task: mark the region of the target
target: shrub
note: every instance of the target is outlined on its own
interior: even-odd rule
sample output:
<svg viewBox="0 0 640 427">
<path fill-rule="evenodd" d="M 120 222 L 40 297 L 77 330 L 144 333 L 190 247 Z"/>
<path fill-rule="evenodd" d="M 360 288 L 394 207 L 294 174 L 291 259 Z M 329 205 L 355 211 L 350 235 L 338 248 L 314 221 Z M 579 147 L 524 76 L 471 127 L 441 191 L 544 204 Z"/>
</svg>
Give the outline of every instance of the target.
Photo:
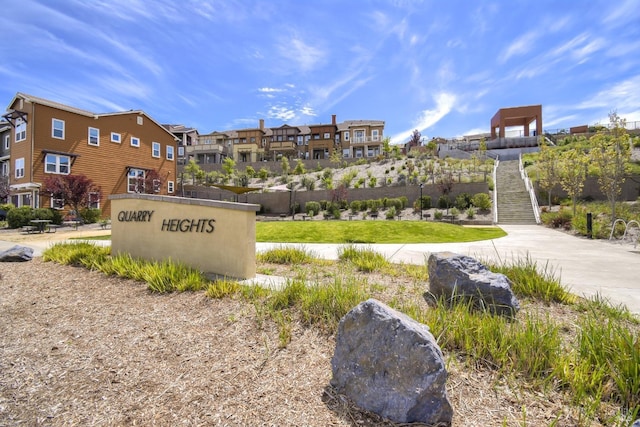
<svg viewBox="0 0 640 427">
<path fill-rule="evenodd" d="M 455 207 L 460 210 L 460 211 L 465 210 L 471 205 L 471 196 L 467 193 L 461 193 L 456 196 L 455 203 Z"/>
<path fill-rule="evenodd" d="M 387 211 L 385 215 L 387 220 L 393 220 L 395 217 L 397 212 L 395 207 L 393 206 L 387 210 Z"/>
<path fill-rule="evenodd" d="M 431 197 L 429 196 L 424 196 L 418 200 L 422 203 L 421 204 L 423 210 L 432 208 L 431 207 Z"/>
<path fill-rule="evenodd" d="M 456 207 L 452 207 L 454 208 L 451 208 L 450 213 L 451 215 L 454 219 L 457 218 L 460 212 Z"/>
<path fill-rule="evenodd" d="M 101 210 L 99 209 L 87 208 L 80 210 L 79 214 L 81 219 L 82 219 L 83 223 L 88 224 L 96 223 L 101 216 Z"/>
<path fill-rule="evenodd" d="M 541 217 L 543 223 L 554 228 L 559 228 L 570 229 L 572 220 L 572 213 L 570 209 L 562 209 L 557 212 L 553 212 L 543 213 Z"/>
<path fill-rule="evenodd" d="M 475 217 L 475 213 L 476 213 L 474 208 L 473 207 L 469 207 L 466 211 L 467 218 L 469 219 L 473 219 Z"/>
<path fill-rule="evenodd" d="M 330 203 L 328 200 L 321 200 L 319 203 L 322 210 L 326 210 Z"/>
<path fill-rule="evenodd" d="M 29 225 L 30 220 L 34 219 L 34 210 L 30 207 L 25 206 L 21 207 L 12 209 L 7 212 L 7 220 L 9 228 L 17 228 Z"/>
<path fill-rule="evenodd" d="M 491 207 L 491 200 L 488 194 L 484 193 L 477 193 L 472 197 L 471 201 L 472 205 L 479 209 L 483 211 L 489 210 Z"/>
<path fill-rule="evenodd" d="M 310 215 L 310 212 L 319 212 L 321 209 L 321 204 L 315 201 L 310 201 L 305 203 L 305 212 Z"/>
<path fill-rule="evenodd" d="M 402 209 L 406 208 L 409 204 L 408 199 L 406 196 L 402 196 L 398 199 L 402 202 Z"/>
<path fill-rule="evenodd" d="M 436 210 L 434 213 L 434 219 L 437 220 L 442 220 L 443 216 L 443 212 L 439 210 Z"/>
<path fill-rule="evenodd" d="M 10 210 L 16 208 L 14 207 L 16 206 L 11 203 L 3 203 L 5 204 L 0 204 L 0 210 L 7 212 Z"/>
<path fill-rule="evenodd" d="M 397 211 L 402 210 L 403 208 L 403 204 L 402 200 L 396 198 L 392 198 L 390 199 L 386 199 L 385 207 L 389 209 L 393 208 Z"/>
<path fill-rule="evenodd" d="M 351 202 L 349 208 L 350 206 L 351 213 L 354 214 L 359 211 L 361 210 L 361 208 L 362 202 L 358 200 L 355 200 Z"/>
<path fill-rule="evenodd" d="M 438 200 L 438 208 L 441 209 L 448 209 L 450 206 L 450 198 L 446 195 L 441 195 Z"/>
</svg>

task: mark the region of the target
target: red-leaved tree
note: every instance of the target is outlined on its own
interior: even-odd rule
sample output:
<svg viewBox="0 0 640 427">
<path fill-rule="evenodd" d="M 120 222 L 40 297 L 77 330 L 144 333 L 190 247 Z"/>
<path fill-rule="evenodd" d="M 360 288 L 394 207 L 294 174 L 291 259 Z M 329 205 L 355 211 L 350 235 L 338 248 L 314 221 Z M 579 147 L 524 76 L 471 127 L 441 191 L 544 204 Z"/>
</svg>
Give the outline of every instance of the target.
<svg viewBox="0 0 640 427">
<path fill-rule="evenodd" d="M 64 200 L 65 206 L 68 206 L 77 213 L 82 208 L 88 207 L 90 200 L 90 193 L 100 193 L 100 188 L 95 185 L 92 180 L 84 175 L 53 175 L 45 178 L 44 183 L 44 191 L 49 193 L 55 198 Z"/>
</svg>

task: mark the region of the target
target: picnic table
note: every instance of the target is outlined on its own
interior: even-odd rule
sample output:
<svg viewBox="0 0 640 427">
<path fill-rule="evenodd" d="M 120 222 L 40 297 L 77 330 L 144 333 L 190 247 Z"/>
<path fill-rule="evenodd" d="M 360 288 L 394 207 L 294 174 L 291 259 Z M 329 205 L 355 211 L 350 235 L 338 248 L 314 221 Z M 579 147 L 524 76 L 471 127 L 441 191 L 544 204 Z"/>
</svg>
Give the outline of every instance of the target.
<svg viewBox="0 0 640 427">
<path fill-rule="evenodd" d="M 30 220 L 30 223 L 34 224 L 35 230 L 31 230 L 34 231 L 39 231 L 37 232 L 42 233 L 44 232 L 47 225 L 48 224 L 52 222 L 51 220 L 35 219 L 36 220 Z"/>
</svg>

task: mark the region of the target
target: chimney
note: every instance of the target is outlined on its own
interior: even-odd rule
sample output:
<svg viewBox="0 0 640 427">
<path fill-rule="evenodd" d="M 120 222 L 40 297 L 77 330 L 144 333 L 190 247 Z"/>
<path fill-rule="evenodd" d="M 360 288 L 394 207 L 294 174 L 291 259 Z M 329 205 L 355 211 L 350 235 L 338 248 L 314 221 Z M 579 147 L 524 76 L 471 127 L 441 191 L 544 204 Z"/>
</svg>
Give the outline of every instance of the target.
<svg viewBox="0 0 640 427">
<path fill-rule="evenodd" d="M 336 116 L 334 113 L 332 116 L 332 125 L 334 125 L 335 127 L 336 123 Z"/>
<path fill-rule="evenodd" d="M 260 130 L 264 130 L 264 119 L 260 119 L 259 122 L 259 128 Z"/>
</svg>

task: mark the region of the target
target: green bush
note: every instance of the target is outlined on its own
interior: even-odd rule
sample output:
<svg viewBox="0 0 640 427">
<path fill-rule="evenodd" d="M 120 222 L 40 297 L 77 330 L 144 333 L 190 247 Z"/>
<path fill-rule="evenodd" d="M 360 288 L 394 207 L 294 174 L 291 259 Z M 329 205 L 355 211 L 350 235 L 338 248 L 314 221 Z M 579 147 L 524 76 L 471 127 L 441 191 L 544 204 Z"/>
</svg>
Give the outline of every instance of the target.
<svg viewBox="0 0 640 427">
<path fill-rule="evenodd" d="M 80 217 L 85 224 L 91 224 L 95 223 L 100 219 L 101 215 L 101 211 L 100 209 L 90 208 L 83 208 L 85 209 L 81 209 L 79 213 Z"/>
<path fill-rule="evenodd" d="M 328 200 L 322 200 L 319 202 L 322 210 L 326 210 L 330 203 Z"/>
<path fill-rule="evenodd" d="M 443 212 L 439 210 L 436 210 L 434 213 L 434 219 L 437 220 L 442 220 L 443 216 Z"/>
<path fill-rule="evenodd" d="M 406 208 L 409 204 L 408 199 L 406 196 L 402 196 L 398 199 L 402 202 L 402 209 Z"/>
<path fill-rule="evenodd" d="M 16 206 L 11 203 L 3 203 L 5 204 L 0 204 L 0 210 L 7 212 L 10 210 L 16 208 L 14 207 Z"/>
<path fill-rule="evenodd" d="M 474 218 L 476 213 L 474 208 L 473 207 L 469 207 L 466 211 L 466 214 L 468 219 L 472 219 Z"/>
<path fill-rule="evenodd" d="M 451 206 L 450 199 L 447 195 L 443 195 L 439 197 L 438 202 L 438 208 L 441 209 L 447 209 Z"/>
<path fill-rule="evenodd" d="M 387 220 L 393 220 L 395 217 L 397 212 L 395 207 L 393 206 L 391 206 L 387 211 L 385 215 Z"/>
<path fill-rule="evenodd" d="M 388 209 L 393 208 L 397 211 L 399 211 L 403 209 L 403 203 L 401 199 L 397 198 L 392 198 L 388 199 L 385 199 L 386 202 L 384 206 Z"/>
<path fill-rule="evenodd" d="M 432 208 L 431 207 L 431 197 L 429 196 L 424 196 L 419 200 L 421 201 L 421 205 L 423 210 Z"/>
<path fill-rule="evenodd" d="M 562 209 L 557 212 L 550 212 L 542 213 L 541 218 L 542 222 L 546 225 L 555 228 L 559 228 L 570 229 L 572 220 L 572 213 L 570 209 Z"/>
<path fill-rule="evenodd" d="M 466 210 L 471 204 L 471 196 L 467 193 L 461 193 L 456 196 L 455 203 L 454 202 L 455 207 L 461 211 Z"/>
<path fill-rule="evenodd" d="M 316 212 L 320 212 L 321 210 L 321 204 L 315 201 L 310 201 L 305 203 L 305 212 L 309 215 L 311 211 Z"/>
<path fill-rule="evenodd" d="M 477 193 L 472 197 L 471 201 L 472 205 L 479 209 L 483 211 L 488 211 L 491 207 L 491 200 L 488 194 L 484 193 Z"/>
<path fill-rule="evenodd" d="M 450 214 L 455 220 L 459 215 L 460 211 L 455 207 L 454 207 L 450 209 Z"/>
<path fill-rule="evenodd" d="M 351 213 L 354 214 L 361 210 L 361 205 L 362 205 L 361 201 L 357 200 L 355 200 L 351 202 L 349 208 L 350 206 Z"/>
<path fill-rule="evenodd" d="M 9 228 L 17 228 L 30 225 L 30 220 L 35 219 L 34 214 L 34 210 L 30 207 L 25 206 L 21 207 L 12 209 L 7 212 L 7 220 Z"/>
</svg>

